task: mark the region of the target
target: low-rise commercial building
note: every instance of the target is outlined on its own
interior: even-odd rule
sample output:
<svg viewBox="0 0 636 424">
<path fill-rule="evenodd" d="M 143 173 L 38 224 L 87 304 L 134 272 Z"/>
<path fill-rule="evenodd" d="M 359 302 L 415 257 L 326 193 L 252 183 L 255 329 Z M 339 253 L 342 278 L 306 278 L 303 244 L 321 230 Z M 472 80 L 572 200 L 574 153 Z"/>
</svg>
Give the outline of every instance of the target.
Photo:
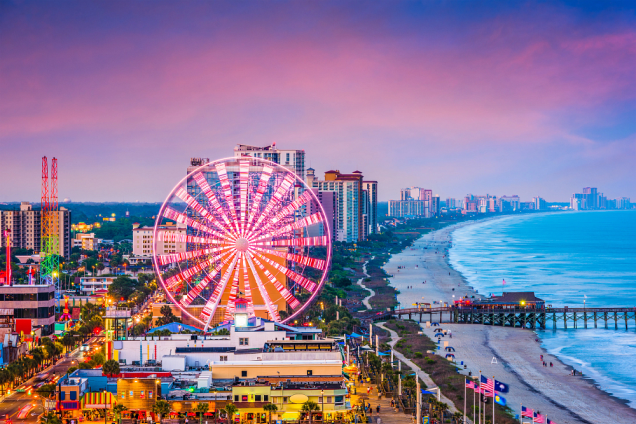
<svg viewBox="0 0 636 424">
<path fill-rule="evenodd" d="M 43 335 L 48 335 L 52 333 L 54 329 L 55 317 L 55 287 L 52 285 L 4 285 L 0 287 L 0 321 L 9 317 L 12 319 L 20 320 L 21 325 L 26 325 L 25 327 L 21 327 L 21 331 L 30 332 L 33 327 L 41 328 Z"/>
</svg>

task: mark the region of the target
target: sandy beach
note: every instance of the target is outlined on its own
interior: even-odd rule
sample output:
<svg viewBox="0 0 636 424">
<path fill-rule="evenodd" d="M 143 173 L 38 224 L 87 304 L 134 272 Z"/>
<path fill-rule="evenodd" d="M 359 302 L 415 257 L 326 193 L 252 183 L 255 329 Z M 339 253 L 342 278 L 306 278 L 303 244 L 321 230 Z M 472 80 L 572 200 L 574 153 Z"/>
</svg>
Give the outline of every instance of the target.
<svg viewBox="0 0 636 424">
<path fill-rule="evenodd" d="M 589 380 L 579 376 L 571 376 L 571 369 L 541 348 L 535 333 L 529 330 L 464 324 L 445 324 L 441 327 L 452 332 L 452 338 L 443 338 L 454 347 L 457 362 L 464 361 L 468 368 L 462 373 L 476 375 L 480 372 L 510 385 L 510 393 L 504 394 L 508 406 L 518 414 L 522 404 L 539 412 L 557 424 L 570 423 L 636 423 L 636 411 L 621 401 L 600 390 Z M 469 222 L 455 225 L 424 235 L 405 251 L 392 257 L 384 268 L 391 277 L 391 285 L 400 291 L 398 299 L 404 309 L 416 302 L 424 302 L 436 306 L 433 302 L 452 302 L 462 296 L 480 296 L 466 282 L 461 275 L 449 266 L 446 250 L 452 240 L 452 231 L 460 226 L 473 224 Z M 544 356 L 544 361 L 553 363 L 553 367 L 543 367 L 540 355 Z M 434 333 L 423 324 L 423 331 L 432 338 Z"/>
</svg>

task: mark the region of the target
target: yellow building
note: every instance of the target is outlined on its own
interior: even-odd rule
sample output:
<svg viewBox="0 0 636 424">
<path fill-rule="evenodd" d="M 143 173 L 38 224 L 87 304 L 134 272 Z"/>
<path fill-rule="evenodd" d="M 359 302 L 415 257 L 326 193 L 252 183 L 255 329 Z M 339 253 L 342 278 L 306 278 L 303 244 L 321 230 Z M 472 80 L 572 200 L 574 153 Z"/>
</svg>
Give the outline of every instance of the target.
<svg viewBox="0 0 636 424">
<path fill-rule="evenodd" d="M 342 375 L 342 361 L 330 359 L 328 360 L 269 360 L 214 362 L 210 363 L 210 366 L 214 380 L 232 380 L 236 377 L 243 379 L 255 379 L 260 376 L 271 375 L 275 375 L 283 370 L 285 375 L 312 376 L 325 376 Z"/>
<path fill-rule="evenodd" d="M 242 423 L 254 424 L 267 423 L 268 415 L 263 408 L 269 403 L 273 403 L 278 408 L 277 412 L 272 414 L 272 419 L 281 420 L 299 420 L 308 418 L 302 410 L 303 404 L 308 401 L 312 401 L 318 405 L 319 409 L 314 415 L 314 420 L 322 421 L 323 411 L 327 420 L 342 418 L 350 413 L 351 408 L 346 387 L 343 381 L 338 382 L 282 382 L 272 386 L 267 382 L 243 382 L 232 387 L 232 397 L 234 405 L 238 408 L 238 412 Z"/>
</svg>

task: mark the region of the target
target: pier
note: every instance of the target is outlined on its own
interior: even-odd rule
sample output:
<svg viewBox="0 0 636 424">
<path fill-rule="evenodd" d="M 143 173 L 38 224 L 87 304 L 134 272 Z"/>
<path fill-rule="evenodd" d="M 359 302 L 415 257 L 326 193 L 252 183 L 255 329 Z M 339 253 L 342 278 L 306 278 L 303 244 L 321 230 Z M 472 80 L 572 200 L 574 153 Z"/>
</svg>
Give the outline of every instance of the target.
<svg viewBox="0 0 636 424">
<path fill-rule="evenodd" d="M 588 326 L 595 328 L 618 328 L 624 326 L 627 330 L 631 321 L 636 327 L 636 308 L 570 308 L 566 307 L 558 308 L 545 308 L 539 309 L 529 308 L 481 309 L 449 306 L 449 307 L 428 308 L 422 307 L 416 308 L 398 309 L 365 317 L 366 320 L 378 321 L 394 318 L 417 320 L 421 323 L 426 322 L 491 325 L 530 329 L 545 329 L 547 322 L 551 321 L 554 329 L 561 323 L 565 329 L 572 328 L 588 328 Z"/>
</svg>

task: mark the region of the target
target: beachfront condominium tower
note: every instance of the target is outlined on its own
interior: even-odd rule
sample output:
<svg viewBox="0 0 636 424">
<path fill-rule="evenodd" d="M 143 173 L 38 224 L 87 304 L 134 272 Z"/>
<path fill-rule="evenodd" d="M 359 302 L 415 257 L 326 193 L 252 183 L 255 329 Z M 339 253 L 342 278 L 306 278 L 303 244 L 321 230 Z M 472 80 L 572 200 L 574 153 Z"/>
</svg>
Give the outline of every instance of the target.
<svg viewBox="0 0 636 424">
<path fill-rule="evenodd" d="M 271 144 L 271 145 L 263 147 L 239 144 L 234 149 L 234 157 L 255 157 L 269 160 L 285 167 L 299 176 L 303 181 L 305 178 L 305 150 L 282 150 L 277 148 L 275 143 Z"/>
<path fill-rule="evenodd" d="M 536 210 L 543 210 L 547 208 L 547 206 L 546 201 L 542 198 L 538 196 L 533 198 L 534 208 Z"/>
<path fill-rule="evenodd" d="M 375 233 L 377 228 L 377 181 L 364 181 L 362 173 L 358 171 L 348 174 L 344 174 L 337 170 L 326 171 L 324 180 L 319 180 L 315 178 L 314 170 L 310 168 L 307 174 L 307 184 L 321 192 L 334 192 L 336 204 L 334 211 L 334 237 L 335 241 L 353 242 L 365 240 L 368 234 Z"/>
<path fill-rule="evenodd" d="M 369 204 L 366 207 L 368 215 L 368 220 L 367 226 L 368 230 L 368 234 L 377 234 L 377 200 L 378 192 L 377 194 L 378 185 L 377 181 L 362 181 L 362 187 L 363 191 L 367 193 L 366 197 Z"/>
<path fill-rule="evenodd" d="M 456 199 L 452 198 L 447 198 L 446 201 L 446 207 L 448 211 L 456 209 Z"/>
</svg>

